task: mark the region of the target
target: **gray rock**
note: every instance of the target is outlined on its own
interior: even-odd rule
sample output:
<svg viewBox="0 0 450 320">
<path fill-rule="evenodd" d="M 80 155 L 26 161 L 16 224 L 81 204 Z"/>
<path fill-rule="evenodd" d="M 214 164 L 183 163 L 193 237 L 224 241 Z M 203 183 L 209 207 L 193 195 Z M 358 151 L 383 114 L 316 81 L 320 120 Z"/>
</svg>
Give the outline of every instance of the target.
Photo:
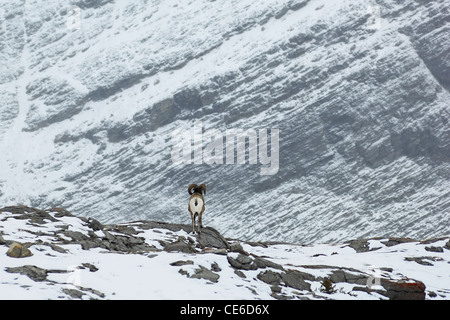
<svg viewBox="0 0 450 320">
<path fill-rule="evenodd" d="M 98 271 L 98 268 L 94 265 L 90 263 L 82 263 L 81 267 L 80 268 L 80 269 L 84 269 L 85 268 L 89 269 L 90 272 L 94 272 Z"/>
<path fill-rule="evenodd" d="M 164 251 L 171 252 L 176 252 L 191 253 L 195 253 L 196 251 L 191 245 L 182 241 L 179 241 L 171 243 L 167 244 L 164 248 Z"/>
<path fill-rule="evenodd" d="M 367 240 L 365 239 L 359 239 L 355 240 L 349 241 L 349 246 L 353 248 L 356 252 L 365 252 L 369 251 L 369 245 Z"/>
<path fill-rule="evenodd" d="M 426 287 L 422 282 L 413 280 L 408 282 L 400 280 L 401 281 L 393 281 L 382 279 L 381 284 L 387 291 L 383 294 L 391 300 L 424 300 L 426 295 L 425 291 Z"/>
<path fill-rule="evenodd" d="M 89 218 L 88 221 L 88 226 L 95 231 L 102 230 L 104 227 L 99 221 L 93 218 Z"/>
<path fill-rule="evenodd" d="M 246 278 L 246 276 L 241 270 L 235 269 L 234 272 L 235 274 L 244 279 Z"/>
<path fill-rule="evenodd" d="M 202 250 L 202 253 L 210 253 L 222 255 L 227 255 L 227 250 L 225 249 L 218 249 L 210 248 L 206 248 Z"/>
<path fill-rule="evenodd" d="M 450 240 L 448 241 L 447 242 L 444 247 L 445 248 L 449 250 L 450 250 Z"/>
<path fill-rule="evenodd" d="M 211 270 L 215 272 L 220 272 L 221 270 L 221 269 L 217 263 L 218 262 L 213 262 L 211 265 Z"/>
<path fill-rule="evenodd" d="M 413 239 L 407 238 L 389 238 L 387 241 L 381 242 L 385 245 L 389 247 L 404 243 L 415 242 L 417 242 L 418 241 Z"/>
<path fill-rule="evenodd" d="M 66 253 L 69 252 L 65 249 L 55 244 L 51 243 L 50 245 L 53 250 L 61 253 Z"/>
<path fill-rule="evenodd" d="M 8 245 L 8 244 L 4 239 L 2 235 L 0 233 L 0 245 L 6 245 L 4 244 Z"/>
<path fill-rule="evenodd" d="M 221 249 L 229 249 L 229 245 L 225 238 L 223 238 L 219 232 L 213 228 L 211 227 L 206 227 L 201 230 L 201 234 L 197 236 L 197 240 L 200 246 L 203 247 L 211 247 Z"/>
<path fill-rule="evenodd" d="M 30 222 L 38 224 L 45 224 L 46 220 L 54 222 L 58 220 L 53 217 L 46 211 L 31 207 L 21 205 L 19 206 L 11 206 L 0 209 L 0 211 L 4 211 L 12 213 L 16 216 L 13 218 L 23 220 L 28 219 Z"/>
<path fill-rule="evenodd" d="M 280 284 L 282 279 L 282 275 L 281 274 L 270 270 L 265 270 L 267 271 L 260 272 L 257 276 L 258 279 L 268 284 L 273 285 L 278 285 Z"/>
<path fill-rule="evenodd" d="M 90 238 L 86 235 L 78 231 L 65 231 L 61 233 L 65 235 L 65 236 L 69 237 L 73 240 L 71 241 L 79 242 L 89 240 Z"/>
<path fill-rule="evenodd" d="M 81 299 L 84 293 L 81 291 L 75 289 L 67 288 L 63 288 L 61 291 L 70 296 L 71 298 L 76 299 Z"/>
<path fill-rule="evenodd" d="M 281 274 L 281 278 L 283 282 L 284 281 L 285 285 L 299 290 L 311 290 L 311 285 L 305 281 L 304 276 L 299 272 L 295 270 L 289 270 L 284 273 Z"/>
<path fill-rule="evenodd" d="M 280 265 L 268 260 L 263 258 L 258 257 L 254 259 L 254 261 L 258 268 L 268 268 L 266 267 L 282 270 L 284 270 L 284 268 Z"/>
<path fill-rule="evenodd" d="M 190 278 L 203 279 L 205 279 L 215 283 L 217 283 L 219 278 L 220 278 L 220 275 L 202 266 L 199 267 L 201 268 L 196 269 L 194 274 L 190 276 Z"/>
<path fill-rule="evenodd" d="M 178 260 L 180 261 L 176 261 L 169 264 L 172 266 L 179 266 L 188 265 L 192 265 L 195 263 L 191 260 Z"/>
<path fill-rule="evenodd" d="M 367 282 L 368 277 L 367 275 L 353 272 L 349 272 L 342 269 L 338 269 L 340 270 L 333 270 L 330 275 L 329 278 L 333 283 L 344 282 L 355 284 L 365 285 Z"/>
<path fill-rule="evenodd" d="M 259 267 L 254 263 L 253 259 L 248 256 L 247 256 L 240 254 L 235 258 L 231 257 L 233 256 L 227 255 L 227 259 L 231 266 L 237 269 L 250 270 L 255 270 Z"/>
<path fill-rule="evenodd" d="M 234 242 L 230 244 L 230 251 L 233 252 L 237 252 L 243 254 L 247 254 L 244 250 L 242 246 L 239 242 Z"/>
<path fill-rule="evenodd" d="M 426 246 L 425 249 L 426 251 L 435 252 L 436 252 L 440 253 L 444 251 L 445 250 L 441 247 L 431 246 Z"/>
<path fill-rule="evenodd" d="M 403 259 L 406 261 L 413 261 L 419 264 L 426 266 L 432 266 L 434 265 L 430 262 L 429 262 L 425 260 L 433 260 L 433 258 L 425 257 L 407 257 Z"/>
<path fill-rule="evenodd" d="M 40 268 L 36 266 L 30 265 L 24 265 L 26 266 L 14 267 L 7 267 L 5 268 L 6 272 L 13 273 L 17 273 L 28 276 L 28 277 L 34 281 L 38 281 L 38 282 L 46 280 L 48 271 L 45 269 Z"/>
</svg>

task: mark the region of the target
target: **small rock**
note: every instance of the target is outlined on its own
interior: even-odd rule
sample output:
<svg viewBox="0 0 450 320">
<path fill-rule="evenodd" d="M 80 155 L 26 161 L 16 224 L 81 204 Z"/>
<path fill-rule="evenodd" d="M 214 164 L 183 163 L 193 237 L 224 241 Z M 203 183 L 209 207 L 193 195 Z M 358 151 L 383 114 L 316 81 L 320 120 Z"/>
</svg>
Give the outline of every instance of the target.
<svg viewBox="0 0 450 320">
<path fill-rule="evenodd" d="M 424 260 L 429 258 L 427 257 L 407 257 L 403 259 L 406 261 L 413 261 L 419 264 L 427 266 L 433 266 L 433 264 L 427 261 Z"/>
<path fill-rule="evenodd" d="M 21 258 L 28 257 L 33 255 L 29 249 L 25 247 L 18 243 L 14 242 L 13 245 L 12 243 L 6 254 L 10 257 L 17 258 Z"/>
<path fill-rule="evenodd" d="M 244 251 L 243 247 L 242 246 L 239 242 L 234 242 L 230 244 L 230 251 L 233 252 L 237 252 L 246 255 L 248 255 L 248 253 Z"/>
<path fill-rule="evenodd" d="M 95 231 L 102 230 L 104 227 L 99 221 L 93 218 L 89 218 L 88 221 L 88 226 Z"/>
<path fill-rule="evenodd" d="M 176 252 L 191 253 L 195 253 L 196 251 L 191 245 L 181 241 L 177 241 L 177 242 L 170 243 L 166 245 L 165 244 L 164 250 L 168 252 Z"/>
<path fill-rule="evenodd" d="M 417 240 L 412 239 L 408 238 L 390 238 L 386 241 L 385 241 L 381 243 L 389 247 L 404 243 L 412 242 L 416 242 Z"/>
<path fill-rule="evenodd" d="M 98 271 L 98 268 L 96 266 L 89 263 L 82 263 L 82 268 L 88 268 L 90 272 L 94 272 Z"/>
<path fill-rule="evenodd" d="M 72 239 L 72 241 L 80 241 L 89 240 L 89 237 L 78 231 L 64 231 L 63 234 L 68 237 Z"/>
<path fill-rule="evenodd" d="M 67 250 L 61 247 L 54 244 L 52 244 L 50 245 L 53 250 L 61 253 L 67 253 Z"/>
<path fill-rule="evenodd" d="M 211 264 L 211 270 L 215 272 L 220 272 L 221 270 L 221 269 L 217 263 L 218 262 L 215 262 Z"/>
<path fill-rule="evenodd" d="M 426 252 L 427 251 L 434 252 L 438 252 L 440 253 L 444 251 L 442 247 L 430 246 L 429 246 L 425 247 Z"/>
<path fill-rule="evenodd" d="M 191 260 L 178 260 L 180 261 L 176 261 L 169 264 L 172 266 L 179 266 L 188 265 L 192 265 L 195 263 Z"/>
<path fill-rule="evenodd" d="M 445 244 L 444 248 L 448 249 L 449 251 L 450 249 L 450 240 Z"/>
<path fill-rule="evenodd" d="M 254 261 L 258 268 L 264 268 L 268 267 L 281 270 L 284 270 L 284 268 L 280 265 L 268 260 L 263 258 L 257 257 Z"/>
<path fill-rule="evenodd" d="M 182 269 L 178 269 L 180 270 L 178 272 L 183 275 L 189 276 L 189 273 L 186 271 Z"/>
<path fill-rule="evenodd" d="M 272 293 L 281 293 L 281 289 L 282 290 L 280 286 L 276 285 L 272 285 L 271 288 Z"/>
<path fill-rule="evenodd" d="M 350 247 L 352 247 L 355 251 L 359 253 L 362 252 L 366 252 L 370 250 L 369 244 L 367 240 L 363 239 L 357 239 L 348 242 Z"/>
<path fill-rule="evenodd" d="M 236 269 L 235 271 L 234 269 L 234 273 L 240 277 L 245 279 L 246 277 L 246 275 L 241 271 Z"/>
<path fill-rule="evenodd" d="M 257 276 L 257 278 L 262 281 L 268 284 L 273 285 L 279 285 L 281 281 L 281 274 L 270 270 L 266 270 L 268 271 L 260 272 Z"/>
<path fill-rule="evenodd" d="M 294 270 L 290 270 L 280 276 L 286 285 L 295 289 L 302 290 L 310 290 L 311 288 L 310 284 L 306 282 L 305 281 L 303 276 L 301 273 Z"/>
<path fill-rule="evenodd" d="M 70 296 L 72 298 L 77 299 L 81 299 L 83 295 L 83 292 L 79 291 L 79 290 L 67 288 L 63 288 L 62 291 L 63 292 Z"/>
<path fill-rule="evenodd" d="M 241 254 L 239 254 L 236 259 L 240 264 L 249 264 L 253 262 L 253 259 L 248 256 Z"/>
<path fill-rule="evenodd" d="M 200 266 L 200 268 L 195 270 L 195 274 L 192 275 L 191 278 L 204 279 L 208 280 L 215 283 L 218 282 L 220 275 L 219 275 L 208 269 L 202 266 Z"/>
<path fill-rule="evenodd" d="M 227 250 L 225 249 L 206 248 L 204 249 L 203 249 L 202 253 L 211 253 L 216 254 L 225 255 L 227 254 Z"/>
<path fill-rule="evenodd" d="M 2 245 L 7 244 L 7 243 L 4 239 L 0 233 L 0 245 Z"/>
<path fill-rule="evenodd" d="M 237 269 L 250 270 L 255 270 L 258 268 L 256 264 L 252 261 L 254 260 L 248 256 L 247 256 L 240 254 L 235 258 L 234 259 L 231 255 L 227 255 L 227 259 L 231 266 Z"/>
</svg>

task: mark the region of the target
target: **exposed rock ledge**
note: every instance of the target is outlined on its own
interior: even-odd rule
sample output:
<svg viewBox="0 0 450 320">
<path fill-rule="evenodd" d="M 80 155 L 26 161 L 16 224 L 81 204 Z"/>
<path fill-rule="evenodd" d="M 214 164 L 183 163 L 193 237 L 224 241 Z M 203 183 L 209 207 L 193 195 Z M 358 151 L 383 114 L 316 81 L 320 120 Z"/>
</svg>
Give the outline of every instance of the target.
<svg viewBox="0 0 450 320">
<path fill-rule="evenodd" d="M 92 218 L 78 217 L 61 208 L 41 210 L 24 206 L 11 206 L 0 209 L 0 247 L 5 252 L 0 254 L 2 284 L 21 289 L 21 297 L 48 299 L 59 298 L 68 299 L 161 298 L 179 298 L 176 292 L 189 292 L 199 288 L 190 298 L 197 299 L 208 299 L 212 297 L 251 299 L 448 299 L 450 295 L 450 285 L 446 283 L 439 284 L 439 279 L 448 267 L 450 259 L 450 241 L 448 237 L 424 241 L 402 238 L 378 239 L 359 239 L 340 244 L 307 246 L 279 243 L 249 242 L 226 239 L 216 230 L 206 226 L 200 235 L 192 234 L 190 225 L 165 223 L 152 221 L 136 221 L 123 224 L 104 224 Z M 416 278 L 425 270 L 430 274 L 424 279 Z M 133 290 L 142 292 L 137 297 Z M 216 287 L 211 291 L 211 285 Z"/>
</svg>

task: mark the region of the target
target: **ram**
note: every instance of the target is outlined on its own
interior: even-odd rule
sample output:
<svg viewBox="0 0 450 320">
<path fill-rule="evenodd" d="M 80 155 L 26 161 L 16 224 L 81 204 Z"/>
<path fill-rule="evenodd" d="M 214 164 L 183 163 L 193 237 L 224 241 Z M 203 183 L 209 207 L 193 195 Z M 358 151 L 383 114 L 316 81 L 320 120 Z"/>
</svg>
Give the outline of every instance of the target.
<svg viewBox="0 0 450 320">
<path fill-rule="evenodd" d="M 198 233 L 200 233 L 200 228 L 203 228 L 202 223 L 202 216 L 205 210 L 205 203 L 204 199 L 203 194 L 206 194 L 206 187 L 204 183 L 199 186 L 195 184 L 190 184 L 188 187 L 188 192 L 190 195 L 188 206 L 188 210 L 191 216 L 192 222 L 193 233 L 195 233 L 195 220 L 198 216 Z"/>
</svg>

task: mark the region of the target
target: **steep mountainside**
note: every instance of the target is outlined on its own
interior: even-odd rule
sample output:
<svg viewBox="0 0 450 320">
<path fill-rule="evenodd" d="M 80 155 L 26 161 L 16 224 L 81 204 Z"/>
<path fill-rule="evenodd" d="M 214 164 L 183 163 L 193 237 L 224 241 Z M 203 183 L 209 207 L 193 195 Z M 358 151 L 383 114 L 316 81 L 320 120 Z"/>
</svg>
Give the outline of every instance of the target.
<svg viewBox="0 0 450 320">
<path fill-rule="evenodd" d="M 426 1 L 369 0 L 365 1 L 285 0 L 249 1 L 146 1 L 78 0 L 68 1 L 6 0 L 0 6 L 0 172 L 0 203 L 7 205 L 20 203 L 41 208 L 62 207 L 111 223 L 145 219 L 189 224 L 187 185 L 191 183 L 207 184 L 205 225 L 219 229 L 227 237 L 313 243 L 346 240 L 350 238 L 384 236 L 423 238 L 450 234 L 449 216 L 450 210 L 450 111 L 449 2 L 444 0 Z M 204 131 L 214 128 L 224 133 L 226 129 L 279 129 L 279 171 L 275 175 L 261 176 L 261 163 L 240 165 L 174 164 L 171 157 L 175 129 L 192 129 L 196 120 L 201 120 Z"/>
</svg>

